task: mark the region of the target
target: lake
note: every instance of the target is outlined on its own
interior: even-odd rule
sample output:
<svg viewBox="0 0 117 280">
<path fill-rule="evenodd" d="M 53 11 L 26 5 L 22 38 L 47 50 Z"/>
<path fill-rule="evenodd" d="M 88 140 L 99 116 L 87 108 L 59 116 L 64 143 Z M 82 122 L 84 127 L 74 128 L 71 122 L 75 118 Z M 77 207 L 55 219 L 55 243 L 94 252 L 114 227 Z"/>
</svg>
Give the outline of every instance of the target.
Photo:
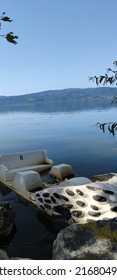
<svg viewBox="0 0 117 280">
<path fill-rule="evenodd" d="M 117 136 L 113 137 L 108 131 L 104 133 L 97 127 L 96 123 L 116 121 L 117 113 L 117 108 L 109 103 L 105 108 L 94 102 L 90 102 L 90 106 L 85 104 L 85 108 L 82 103 L 78 108 L 75 103 L 73 107 L 67 106 L 58 110 L 58 106 L 54 105 L 53 110 L 49 107 L 42 111 L 36 108 L 18 109 L 13 108 L 5 110 L 2 109 L 0 113 L 0 154 L 4 153 L 42 149 L 46 149 L 48 153 L 48 157 L 54 160 L 55 164 L 64 163 L 71 164 L 76 176 L 85 176 L 89 178 L 96 174 L 112 172 L 117 172 Z M 0 194 L 0 200 L 9 201 L 14 210 L 16 215 L 14 232 L 10 239 L 4 242 L 3 246 L 8 253 L 13 256 L 27 257 L 35 259 L 51 259 L 52 244 L 59 230 L 65 226 L 64 224 L 60 223 L 57 224 L 41 217 L 36 207 L 26 203 L 19 198 L 15 193 L 6 190 Z"/>
</svg>

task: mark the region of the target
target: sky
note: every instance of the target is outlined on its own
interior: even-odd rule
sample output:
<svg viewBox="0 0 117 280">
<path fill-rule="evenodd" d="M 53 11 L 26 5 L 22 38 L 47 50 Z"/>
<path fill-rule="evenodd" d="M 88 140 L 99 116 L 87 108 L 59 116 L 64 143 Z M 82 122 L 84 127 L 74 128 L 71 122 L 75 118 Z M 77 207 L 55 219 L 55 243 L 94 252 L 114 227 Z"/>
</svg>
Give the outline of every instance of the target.
<svg viewBox="0 0 117 280">
<path fill-rule="evenodd" d="M 0 37 L 0 96 L 5 95 L 19 95 L 48 90 L 71 88 L 83 88 L 96 87 L 95 83 L 89 81 L 89 77 L 96 75 L 105 74 L 107 67 L 113 67 L 113 63 L 117 58 L 117 18 L 116 14 L 117 8 L 117 0 L 31 0 L 0 0 L 0 13 L 6 12 L 6 16 L 9 16 L 13 21 L 10 23 L 2 23 L 2 27 L 0 34 L 6 34 L 12 31 L 19 36 L 17 45 L 9 44 L 4 38 Z"/>
</svg>

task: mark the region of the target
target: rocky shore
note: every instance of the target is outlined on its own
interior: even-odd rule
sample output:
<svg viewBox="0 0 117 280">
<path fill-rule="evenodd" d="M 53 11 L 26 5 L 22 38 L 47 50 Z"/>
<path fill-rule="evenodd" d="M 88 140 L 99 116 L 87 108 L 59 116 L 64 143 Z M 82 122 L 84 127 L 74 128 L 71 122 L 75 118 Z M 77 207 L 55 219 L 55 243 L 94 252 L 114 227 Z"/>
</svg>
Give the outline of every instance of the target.
<svg viewBox="0 0 117 280">
<path fill-rule="evenodd" d="M 15 213 L 11 206 L 10 206 L 9 202 L 5 201 L 6 202 L 0 202 L 0 243 L 3 243 L 11 234 L 13 229 L 15 218 Z M 23 259 L 19 257 L 12 258 L 12 256 L 8 256 L 7 252 L 4 250 L 0 249 L 0 260 L 12 260 L 12 259 L 14 260 Z M 27 257 L 26 259 L 28 259 Z"/>
<path fill-rule="evenodd" d="M 11 207 L 9 203 L 10 202 L 4 201 L 6 202 L 0 202 L 0 240 L 3 236 L 4 237 L 10 236 L 9 235 L 11 232 L 12 231 L 15 218 L 15 213 Z"/>
</svg>

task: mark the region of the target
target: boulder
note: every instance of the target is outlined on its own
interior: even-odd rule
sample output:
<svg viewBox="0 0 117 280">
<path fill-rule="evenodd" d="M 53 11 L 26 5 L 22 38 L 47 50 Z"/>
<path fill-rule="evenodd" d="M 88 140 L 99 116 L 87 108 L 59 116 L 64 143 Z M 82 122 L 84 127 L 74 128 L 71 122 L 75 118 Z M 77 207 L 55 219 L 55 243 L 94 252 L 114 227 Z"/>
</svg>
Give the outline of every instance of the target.
<svg viewBox="0 0 117 280">
<path fill-rule="evenodd" d="M 6 252 L 6 251 L 0 249 L 0 260 L 8 260 L 9 258 Z"/>
<path fill-rule="evenodd" d="M 96 221 L 98 222 L 92 222 L 85 224 L 80 225 L 76 224 L 66 227 L 66 228 L 59 232 L 56 239 L 53 244 L 53 260 L 92 260 L 96 259 L 111 260 L 117 260 L 117 218 L 110 220 Z"/>
<path fill-rule="evenodd" d="M 3 250 L 0 249 L 0 260 L 18 260 L 22 259 L 31 260 L 29 258 L 25 258 L 15 257 L 8 256 L 7 252 Z"/>
<path fill-rule="evenodd" d="M 92 178 L 93 183 L 94 182 L 99 181 L 107 181 L 112 178 L 115 174 L 116 173 L 107 173 L 109 174 L 104 174 L 94 175 Z"/>
<path fill-rule="evenodd" d="M 15 216 L 15 214 L 13 210 L 8 202 L 0 202 L 0 237 L 7 236 L 11 233 L 13 227 Z"/>
</svg>

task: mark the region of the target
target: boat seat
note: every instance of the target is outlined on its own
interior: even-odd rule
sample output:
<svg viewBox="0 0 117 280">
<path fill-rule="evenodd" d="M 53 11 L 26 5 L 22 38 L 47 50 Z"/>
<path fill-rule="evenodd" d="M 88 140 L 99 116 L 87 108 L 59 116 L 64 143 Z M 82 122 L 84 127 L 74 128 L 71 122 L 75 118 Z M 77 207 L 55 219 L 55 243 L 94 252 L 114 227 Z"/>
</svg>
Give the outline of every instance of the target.
<svg viewBox="0 0 117 280">
<path fill-rule="evenodd" d="M 47 164 L 41 164 L 39 165 L 35 165 L 23 167 L 18 168 L 14 169 L 8 170 L 7 175 L 7 179 L 8 181 L 13 180 L 17 172 L 26 171 L 30 171 L 30 170 L 38 172 L 42 172 L 43 171 L 51 168 L 51 165 Z"/>
<path fill-rule="evenodd" d="M 13 180 L 17 172 L 32 170 L 38 172 L 42 172 L 42 171 L 50 169 L 54 163 L 51 159 L 48 159 L 47 154 L 47 153 L 44 149 L 43 151 L 39 150 L 38 151 L 24 152 L 20 153 L 10 154 L 0 155 L 0 179 L 3 181 L 8 181 Z"/>
<path fill-rule="evenodd" d="M 29 171 L 30 170 L 26 171 L 17 172 L 13 181 L 13 185 L 16 190 L 17 188 L 17 192 L 18 190 L 20 194 L 30 192 L 36 190 L 38 188 L 42 188 L 42 182 L 41 177 L 39 173 L 31 170 Z"/>
</svg>

